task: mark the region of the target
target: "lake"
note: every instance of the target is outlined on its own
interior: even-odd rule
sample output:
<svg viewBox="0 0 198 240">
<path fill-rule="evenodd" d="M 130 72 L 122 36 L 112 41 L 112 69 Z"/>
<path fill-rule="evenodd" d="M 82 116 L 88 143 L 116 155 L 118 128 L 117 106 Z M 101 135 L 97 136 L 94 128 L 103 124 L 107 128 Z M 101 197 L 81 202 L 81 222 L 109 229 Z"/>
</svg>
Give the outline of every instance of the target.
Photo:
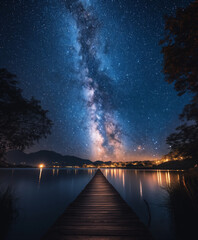
<svg viewBox="0 0 198 240">
<path fill-rule="evenodd" d="M 172 186 L 177 183 L 179 183 L 181 172 L 179 171 L 171 171 L 149 170 L 142 170 L 120 169 L 106 169 L 102 171 L 109 181 L 117 190 L 124 199 L 128 204 L 135 212 L 143 223 L 148 226 L 153 235 L 155 239 L 165 240 L 170 239 L 168 240 L 176 239 L 175 234 L 174 227 L 171 216 L 170 211 L 167 205 L 169 196 L 166 190 L 167 187 L 171 185 Z"/>
<path fill-rule="evenodd" d="M 11 187 L 13 194 L 16 199 L 17 216 L 12 225 L 6 238 L 8 240 L 18 239 L 23 240 L 39 239 L 54 222 L 63 212 L 68 205 L 73 201 L 91 179 L 96 170 L 94 169 L 47 169 L 0 169 L 0 188 L 4 190 L 7 186 Z M 124 199 L 132 208 L 144 224 L 148 226 L 155 239 L 175 239 L 174 226 L 172 222 L 170 211 L 167 206 L 168 196 L 166 189 L 167 186 L 179 182 L 181 172 L 177 171 L 139 170 L 123 169 L 102 169 L 103 173 Z"/>
</svg>

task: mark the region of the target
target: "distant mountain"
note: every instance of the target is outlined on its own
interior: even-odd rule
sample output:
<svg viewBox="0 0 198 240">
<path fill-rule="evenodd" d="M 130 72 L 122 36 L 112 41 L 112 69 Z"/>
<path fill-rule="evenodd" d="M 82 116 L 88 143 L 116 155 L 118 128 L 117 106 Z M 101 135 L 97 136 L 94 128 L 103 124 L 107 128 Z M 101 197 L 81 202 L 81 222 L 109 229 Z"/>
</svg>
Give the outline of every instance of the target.
<svg viewBox="0 0 198 240">
<path fill-rule="evenodd" d="M 16 150 L 18 151 L 11 151 L 7 152 L 6 157 L 7 162 L 13 164 L 17 165 L 21 164 L 33 166 L 37 166 L 42 163 L 46 165 L 47 166 L 55 166 L 53 165 L 60 166 L 81 166 L 84 164 L 92 164 L 91 160 L 83 159 L 73 156 L 67 156 L 69 155 L 64 156 L 58 153 L 51 151 L 44 150 L 32 153 L 27 154 L 21 151 Z"/>
</svg>

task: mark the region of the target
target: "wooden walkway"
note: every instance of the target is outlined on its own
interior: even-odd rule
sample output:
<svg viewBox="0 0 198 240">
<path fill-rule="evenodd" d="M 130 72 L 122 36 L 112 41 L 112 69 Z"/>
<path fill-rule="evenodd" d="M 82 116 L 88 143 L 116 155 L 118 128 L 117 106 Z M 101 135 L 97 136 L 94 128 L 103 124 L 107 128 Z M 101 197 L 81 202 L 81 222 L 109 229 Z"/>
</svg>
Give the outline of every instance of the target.
<svg viewBox="0 0 198 240">
<path fill-rule="evenodd" d="M 43 238 L 43 240 L 70 240 L 79 239 L 86 240 L 90 239 L 105 240 L 109 239 L 110 240 L 133 239 L 137 240 L 141 239 L 152 239 L 151 235 L 147 228 L 140 221 L 136 215 L 115 189 L 108 181 L 100 170 L 97 170 L 96 174 L 74 201 L 71 203 L 63 214 L 49 230 Z"/>
</svg>

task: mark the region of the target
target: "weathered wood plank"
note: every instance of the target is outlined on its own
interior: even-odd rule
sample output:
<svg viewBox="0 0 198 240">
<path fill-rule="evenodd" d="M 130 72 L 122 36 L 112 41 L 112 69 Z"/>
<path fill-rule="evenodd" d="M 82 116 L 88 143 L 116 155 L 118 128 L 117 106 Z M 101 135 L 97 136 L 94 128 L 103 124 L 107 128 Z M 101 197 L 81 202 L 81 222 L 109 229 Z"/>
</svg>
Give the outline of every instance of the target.
<svg viewBox="0 0 198 240">
<path fill-rule="evenodd" d="M 49 230 L 43 238 L 43 240 L 71 240 L 78 239 L 87 240 L 91 239 L 102 240 L 106 240 L 135 239 L 133 240 L 153 239 L 147 228 L 140 221 L 136 215 L 121 197 L 114 187 L 109 183 L 100 170 L 98 170 L 95 175 L 85 188 L 69 206 L 62 215 Z"/>
</svg>

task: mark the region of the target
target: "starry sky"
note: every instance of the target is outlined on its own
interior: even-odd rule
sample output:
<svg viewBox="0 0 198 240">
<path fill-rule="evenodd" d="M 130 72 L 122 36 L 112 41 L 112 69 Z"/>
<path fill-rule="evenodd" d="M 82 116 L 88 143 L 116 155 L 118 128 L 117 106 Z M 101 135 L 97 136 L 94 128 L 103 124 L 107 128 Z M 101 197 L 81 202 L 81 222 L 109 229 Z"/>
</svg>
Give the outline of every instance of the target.
<svg viewBox="0 0 198 240">
<path fill-rule="evenodd" d="M 52 150 L 65 155 L 73 155 L 94 160 L 130 161 L 135 160 L 155 159 L 160 157 L 168 151 L 168 147 L 165 142 L 166 138 L 179 124 L 178 115 L 189 100 L 189 96 L 178 97 L 173 87 L 164 81 L 163 68 L 163 58 L 159 44 L 164 34 L 164 15 L 174 14 L 178 7 L 184 7 L 193 1 L 187 0 L 49 0 L 42 1 L 28 0 L 2 0 L 0 4 L 0 68 L 5 67 L 11 72 L 16 74 L 25 97 L 34 97 L 41 101 L 42 107 L 49 110 L 48 116 L 54 123 L 51 135 L 26 151 L 28 152 L 37 151 L 43 149 Z"/>
</svg>

